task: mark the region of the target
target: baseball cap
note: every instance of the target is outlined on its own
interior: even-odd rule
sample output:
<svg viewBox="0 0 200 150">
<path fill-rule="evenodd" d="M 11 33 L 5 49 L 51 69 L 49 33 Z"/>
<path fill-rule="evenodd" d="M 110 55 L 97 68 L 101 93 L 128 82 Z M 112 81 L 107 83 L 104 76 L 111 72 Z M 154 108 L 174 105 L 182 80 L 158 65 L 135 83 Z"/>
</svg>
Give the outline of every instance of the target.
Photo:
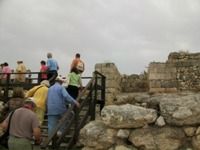
<svg viewBox="0 0 200 150">
<path fill-rule="evenodd" d="M 36 105 L 35 101 L 33 97 L 27 97 L 29 98 L 25 99 L 24 104 L 28 104 L 32 103 L 35 108 L 36 106 Z"/>
</svg>

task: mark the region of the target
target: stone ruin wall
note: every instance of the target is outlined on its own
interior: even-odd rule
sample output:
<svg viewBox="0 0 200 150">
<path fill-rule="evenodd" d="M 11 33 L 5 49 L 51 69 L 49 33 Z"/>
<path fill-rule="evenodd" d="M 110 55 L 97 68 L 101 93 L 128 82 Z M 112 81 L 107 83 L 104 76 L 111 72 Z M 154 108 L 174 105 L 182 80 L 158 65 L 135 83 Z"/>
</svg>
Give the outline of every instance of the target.
<svg viewBox="0 0 200 150">
<path fill-rule="evenodd" d="M 187 91 L 198 91 L 200 88 L 200 53 L 176 52 L 174 52 L 169 54 L 168 59 L 165 63 L 161 63 L 155 62 L 150 63 L 148 71 L 149 79 L 149 92 L 166 92 Z"/>
<path fill-rule="evenodd" d="M 80 141 L 84 146 L 83 150 L 89 150 L 93 149 L 98 150 L 167 150 L 200 150 L 200 93 L 192 91 L 198 91 L 200 86 L 200 53 L 190 53 L 182 52 L 178 53 L 174 52 L 169 55 L 168 60 L 164 63 L 160 63 L 156 62 L 150 63 L 148 70 L 148 80 L 140 75 L 120 75 L 120 74 L 114 63 L 98 64 L 94 67 L 99 71 L 106 76 L 106 104 L 101 113 L 100 119 L 90 123 L 83 128 L 80 133 Z M 149 89 L 144 89 L 148 92 L 137 93 L 136 86 L 140 85 L 145 82 L 148 82 Z M 155 94 L 151 94 L 150 92 L 155 92 Z"/>
<path fill-rule="evenodd" d="M 122 75 L 121 78 L 121 92 L 129 93 L 132 92 L 144 92 L 148 91 L 149 88 L 148 83 L 147 74 L 145 71 L 143 74 L 137 75 L 139 74 L 126 75 Z"/>
<path fill-rule="evenodd" d="M 101 73 L 106 76 L 106 105 L 113 104 L 116 96 L 117 95 L 122 92 L 128 93 L 133 92 L 143 92 L 148 91 L 148 85 L 147 76 L 146 74 L 136 75 L 138 74 L 126 75 L 121 75 L 114 63 L 101 63 L 95 65 L 95 70 L 100 72 Z"/>
<path fill-rule="evenodd" d="M 96 64 L 95 66 L 95 70 L 100 72 L 101 73 L 106 76 L 106 97 L 105 95 L 106 101 L 106 105 L 113 104 L 113 101 L 116 95 L 120 93 L 121 89 L 120 83 L 121 81 L 121 76 L 117 68 L 114 63 L 99 63 L 101 64 Z"/>
<path fill-rule="evenodd" d="M 100 72 L 106 76 L 106 99 L 108 100 L 108 104 L 113 104 L 113 99 L 117 94 L 122 92 L 126 93 L 137 92 L 149 92 L 151 93 L 164 92 L 191 91 L 199 91 L 200 87 L 200 53 L 176 52 L 170 53 L 166 62 L 154 62 L 150 63 L 148 68 L 148 72 L 139 75 L 135 74 L 129 75 L 121 75 L 114 63 L 104 63 L 96 64 L 95 69 Z"/>
</svg>

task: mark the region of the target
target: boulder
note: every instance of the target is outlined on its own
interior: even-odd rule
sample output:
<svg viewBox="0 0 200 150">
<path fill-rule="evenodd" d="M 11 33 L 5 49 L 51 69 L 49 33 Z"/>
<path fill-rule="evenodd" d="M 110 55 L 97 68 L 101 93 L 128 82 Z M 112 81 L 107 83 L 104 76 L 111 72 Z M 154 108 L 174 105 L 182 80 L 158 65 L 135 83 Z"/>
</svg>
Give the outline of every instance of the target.
<svg viewBox="0 0 200 150">
<path fill-rule="evenodd" d="M 151 127 L 150 128 L 142 129 L 136 129 L 131 132 L 129 137 L 129 141 L 132 142 L 134 146 L 140 149 L 147 150 L 177 150 L 183 145 L 185 136 L 183 131 L 179 128 L 171 127 L 155 128 Z"/>
<path fill-rule="evenodd" d="M 145 126 L 147 124 L 154 123 L 157 117 L 157 113 L 156 110 L 152 109 L 143 108 L 143 107 L 126 104 L 127 105 L 122 105 L 118 106 L 114 105 L 105 106 L 102 111 L 101 113 L 102 121 L 108 126 L 112 128 L 137 128 Z"/>
<path fill-rule="evenodd" d="M 183 126 L 194 125 L 200 124 L 200 94 L 196 94 L 194 93 L 192 94 L 179 96 L 171 97 L 163 97 L 160 102 L 160 108 L 161 114 L 164 118 L 167 123 L 171 125 Z"/>
<path fill-rule="evenodd" d="M 117 130 L 108 128 L 103 122 L 99 121 L 92 121 L 83 128 L 81 129 L 80 134 L 80 143 L 81 143 L 85 146 L 85 150 L 90 149 L 100 150 L 104 150 L 109 148 L 115 143 L 115 139 L 117 134 Z"/>
</svg>

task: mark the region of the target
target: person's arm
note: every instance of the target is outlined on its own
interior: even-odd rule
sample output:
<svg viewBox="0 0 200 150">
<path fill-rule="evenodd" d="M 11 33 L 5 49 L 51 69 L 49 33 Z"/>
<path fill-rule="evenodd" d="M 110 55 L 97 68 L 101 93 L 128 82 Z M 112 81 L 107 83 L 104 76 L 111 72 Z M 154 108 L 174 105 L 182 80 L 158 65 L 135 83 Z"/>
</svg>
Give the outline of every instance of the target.
<svg viewBox="0 0 200 150">
<path fill-rule="evenodd" d="M 85 64 L 82 60 L 83 66 L 83 72 L 85 69 Z"/>
<path fill-rule="evenodd" d="M 8 124 L 10 113 L 5 120 L 0 124 L 0 128 L 4 130 L 2 131 L 6 131 L 8 127 Z"/>
<path fill-rule="evenodd" d="M 75 58 L 72 62 L 70 68 L 70 72 L 72 69 L 72 68 L 76 66 L 76 60 Z"/>
<path fill-rule="evenodd" d="M 35 142 L 35 144 L 40 144 L 41 142 L 41 131 L 38 118 L 37 118 L 36 114 L 34 114 L 32 120 L 32 127 L 33 135 Z"/>
<path fill-rule="evenodd" d="M 78 103 L 74 98 L 70 96 L 64 87 L 62 87 L 62 94 L 65 98 L 66 101 L 72 103 L 73 103 L 78 107 L 80 107 L 79 101 Z"/>
<path fill-rule="evenodd" d="M 51 70 L 50 69 L 51 64 L 49 63 L 51 63 L 49 59 L 48 58 L 47 63 L 46 67 L 47 65 L 47 70 Z"/>
<path fill-rule="evenodd" d="M 79 74 L 79 80 L 80 90 L 82 90 L 83 89 L 81 76 Z"/>
<path fill-rule="evenodd" d="M 57 65 L 57 70 L 59 70 L 59 66 L 57 62 L 56 61 Z"/>
<path fill-rule="evenodd" d="M 8 127 L 8 123 L 4 121 L 0 124 L 0 130 L 6 131 Z"/>
<path fill-rule="evenodd" d="M 37 128 L 33 128 L 33 135 L 35 140 L 35 144 L 40 144 L 41 142 L 41 130 L 38 126 Z"/>
</svg>

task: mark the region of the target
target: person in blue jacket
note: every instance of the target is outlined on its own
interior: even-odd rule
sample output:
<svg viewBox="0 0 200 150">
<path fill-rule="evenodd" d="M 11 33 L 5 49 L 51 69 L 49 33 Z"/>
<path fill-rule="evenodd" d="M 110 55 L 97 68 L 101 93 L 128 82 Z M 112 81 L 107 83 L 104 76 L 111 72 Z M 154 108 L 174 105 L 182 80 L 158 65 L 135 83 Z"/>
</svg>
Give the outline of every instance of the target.
<svg viewBox="0 0 200 150">
<path fill-rule="evenodd" d="M 78 107 L 80 107 L 80 104 L 75 99 L 70 96 L 66 90 L 62 85 L 62 84 L 64 81 L 64 79 L 60 76 L 58 76 L 55 81 L 55 84 L 50 87 L 48 91 L 47 100 L 47 106 L 48 124 L 48 133 L 49 135 L 56 126 L 58 122 L 66 111 L 67 111 L 66 103 L 70 103 L 74 104 Z"/>
</svg>

